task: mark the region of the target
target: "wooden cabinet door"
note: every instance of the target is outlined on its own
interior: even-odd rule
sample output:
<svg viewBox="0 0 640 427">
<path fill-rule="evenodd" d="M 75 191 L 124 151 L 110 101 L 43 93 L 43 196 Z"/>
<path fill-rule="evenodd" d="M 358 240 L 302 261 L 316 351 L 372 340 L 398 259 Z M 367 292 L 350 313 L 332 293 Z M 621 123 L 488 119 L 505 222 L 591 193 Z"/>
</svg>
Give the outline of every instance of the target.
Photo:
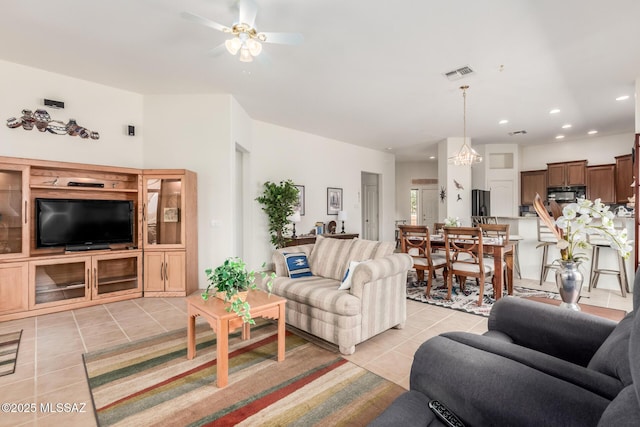
<svg viewBox="0 0 640 427">
<path fill-rule="evenodd" d="M 29 223 L 31 219 L 28 202 L 29 198 L 29 167 L 25 166 L 6 164 L 0 164 L 0 258 L 5 259 L 29 256 Z"/>
<path fill-rule="evenodd" d="M 92 257 L 92 299 L 99 299 L 139 292 L 141 291 L 142 259 L 141 251 L 131 252 L 131 255 L 121 254 L 116 254 L 97 255 Z"/>
<path fill-rule="evenodd" d="M 186 256 L 184 251 L 177 251 L 175 252 L 165 252 L 165 291 L 170 292 L 186 292 Z"/>
<path fill-rule="evenodd" d="M 144 292 L 162 292 L 165 290 L 164 285 L 164 252 L 145 252 L 144 259 Z"/>
<path fill-rule="evenodd" d="M 616 170 L 615 174 L 616 178 L 615 184 L 616 194 L 616 203 L 628 203 L 628 197 L 633 197 L 633 187 L 631 187 L 634 179 L 633 174 L 633 164 L 631 155 L 616 156 Z"/>
<path fill-rule="evenodd" d="M 575 162 L 570 162 L 566 164 L 566 170 L 565 174 L 567 186 L 578 186 L 587 185 L 586 178 L 586 161 L 579 161 Z"/>
<path fill-rule="evenodd" d="M 0 264 L 0 314 L 4 314 L 24 311 L 28 310 L 28 262 L 17 262 L 13 263 Z"/>
<path fill-rule="evenodd" d="M 547 173 L 547 181 L 549 187 L 560 187 L 565 185 L 565 172 L 566 168 L 564 163 L 560 163 L 556 164 L 548 164 Z"/>
<path fill-rule="evenodd" d="M 586 168 L 587 172 L 587 198 L 593 200 L 600 198 L 602 202 L 606 204 L 615 203 L 615 165 L 613 164 L 607 165 L 591 166 Z"/>
<path fill-rule="evenodd" d="M 65 305 L 71 303 L 89 301 L 91 297 L 91 287 L 92 279 L 91 256 L 74 256 L 65 258 L 43 259 L 29 262 L 29 305 L 30 309 Z"/>
<path fill-rule="evenodd" d="M 547 171 L 543 170 L 536 171 L 529 171 L 521 172 L 521 205 L 532 205 L 537 192 L 541 197 L 544 201 L 546 199 L 547 185 Z"/>
</svg>

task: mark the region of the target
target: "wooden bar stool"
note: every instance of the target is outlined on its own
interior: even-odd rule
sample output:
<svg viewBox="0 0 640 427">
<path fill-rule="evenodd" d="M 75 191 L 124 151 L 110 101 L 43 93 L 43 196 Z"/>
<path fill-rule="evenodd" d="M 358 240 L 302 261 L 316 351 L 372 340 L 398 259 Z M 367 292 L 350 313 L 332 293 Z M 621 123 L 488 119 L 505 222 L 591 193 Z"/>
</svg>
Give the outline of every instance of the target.
<svg viewBox="0 0 640 427">
<path fill-rule="evenodd" d="M 620 255 L 616 250 L 610 247 L 609 242 L 601 238 L 589 236 L 589 242 L 592 246 L 592 256 L 591 271 L 588 291 L 590 292 L 592 288 L 596 288 L 596 286 L 601 274 L 616 275 L 619 283 L 622 296 L 626 298 L 626 293 L 630 292 L 629 287 L 625 260 Z M 599 261 L 600 251 L 604 249 L 615 250 L 618 261 L 618 268 L 617 270 L 610 268 L 599 268 Z"/>
<path fill-rule="evenodd" d="M 541 270 L 539 284 L 541 287 L 548 275 L 549 271 L 557 269 L 557 265 L 548 262 L 548 253 L 549 247 L 557 244 L 557 240 L 553 232 L 538 218 L 538 238 L 539 246 L 543 249 L 541 264 Z"/>
</svg>

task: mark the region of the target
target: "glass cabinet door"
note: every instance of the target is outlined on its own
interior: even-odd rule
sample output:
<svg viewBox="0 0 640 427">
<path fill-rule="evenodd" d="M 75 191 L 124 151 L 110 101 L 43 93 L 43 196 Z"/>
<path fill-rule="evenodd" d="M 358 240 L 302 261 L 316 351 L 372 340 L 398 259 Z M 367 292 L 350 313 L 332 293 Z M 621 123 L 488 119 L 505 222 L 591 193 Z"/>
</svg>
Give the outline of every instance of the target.
<svg viewBox="0 0 640 427">
<path fill-rule="evenodd" d="M 144 242 L 146 247 L 153 246 L 180 247 L 184 245 L 183 202 L 183 186 L 182 177 L 145 177 L 144 183 L 145 201 L 144 232 Z"/>
<path fill-rule="evenodd" d="M 28 167 L 24 166 L 17 166 L 0 164 L 0 258 L 4 258 L 24 256 L 28 255 L 28 239 L 27 218 L 27 205 L 28 180 L 27 175 Z"/>
<path fill-rule="evenodd" d="M 141 254 L 137 253 L 129 256 L 125 256 L 118 254 L 99 256 L 93 256 L 92 272 L 93 276 L 92 282 L 93 284 L 92 299 L 135 292 L 141 290 L 142 277 L 141 270 Z"/>
<path fill-rule="evenodd" d="M 57 305 L 66 304 L 71 301 L 81 301 L 90 299 L 89 289 L 90 285 L 90 257 L 76 257 L 66 262 L 59 260 L 32 261 L 30 265 L 31 287 L 30 304 L 31 308 L 47 305 Z"/>
</svg>

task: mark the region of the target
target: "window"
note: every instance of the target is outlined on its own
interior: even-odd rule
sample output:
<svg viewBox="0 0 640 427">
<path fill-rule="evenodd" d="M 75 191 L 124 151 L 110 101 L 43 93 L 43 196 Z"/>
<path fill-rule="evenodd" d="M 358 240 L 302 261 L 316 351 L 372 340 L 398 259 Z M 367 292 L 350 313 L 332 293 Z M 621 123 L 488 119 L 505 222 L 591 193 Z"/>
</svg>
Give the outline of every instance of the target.
<svg viewBox="0 0 640 427">
<path fill-rule="evenodd" d="M 417 210 L 418 204 L 418 189 L 411 189 L 410 192 L 410 224 L 413 225 L 417 225 L 417 218 L 418 214 Z"/>
</svg>

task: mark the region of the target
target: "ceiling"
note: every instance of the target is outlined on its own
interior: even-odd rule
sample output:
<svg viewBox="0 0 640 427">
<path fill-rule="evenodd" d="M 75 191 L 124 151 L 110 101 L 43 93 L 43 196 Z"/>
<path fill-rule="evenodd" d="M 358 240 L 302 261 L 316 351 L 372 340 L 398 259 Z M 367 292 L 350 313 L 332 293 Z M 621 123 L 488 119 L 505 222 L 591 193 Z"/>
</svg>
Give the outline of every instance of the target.
<svg viewBox="0 0 640 427">
<path fill-rule="evenodd" d="M 500 143 L 539 144 L 586 138 L 588 130 L 597 129 L 600 135 L 634 132 L 634 103 L 635 81 L 640 75 L 640 0 L 458 0 L 257 0 L 256 28 L 260 31 L 297 32 L 305 36 L 302 46 L 266 44 L 257 61 L 246 64 L 227 53 L 213 58 L 208 52 L 226 40 L 226 34 L 181 18 L 184 10 L 229 26 L 238 20 L 237 0 L 121 0 L 99 1 L 73 0 L 21 0 L 4 3 L 0 17 L 0 59 L 144 94 L 175 93 L 232 93 L 251 118 L 397 154 L 398 160 L 421 160 L 435 154 L 437 141 L 463 135 L 461 84 L 470 85 L 467 96 L 467 133 L 473 144 Z M 443 74 L 468 64 L 475 72 L 458 81 L 449 81 Z M 527 130 L 527 135 L 508 136 L 509 132 Z M 614 99 L 624 94 L 631 96 L 626 102 Z M 561 113 L 549 115 L 551 108 L 559 108 Z M 500 119 L 509 119 L 509 124 L 498 125 Z M 560 129 L 566 123 L 572 124 L 571 129 Z M 564 133 L 564 140 L 554 138 Z"/>
</svg>

